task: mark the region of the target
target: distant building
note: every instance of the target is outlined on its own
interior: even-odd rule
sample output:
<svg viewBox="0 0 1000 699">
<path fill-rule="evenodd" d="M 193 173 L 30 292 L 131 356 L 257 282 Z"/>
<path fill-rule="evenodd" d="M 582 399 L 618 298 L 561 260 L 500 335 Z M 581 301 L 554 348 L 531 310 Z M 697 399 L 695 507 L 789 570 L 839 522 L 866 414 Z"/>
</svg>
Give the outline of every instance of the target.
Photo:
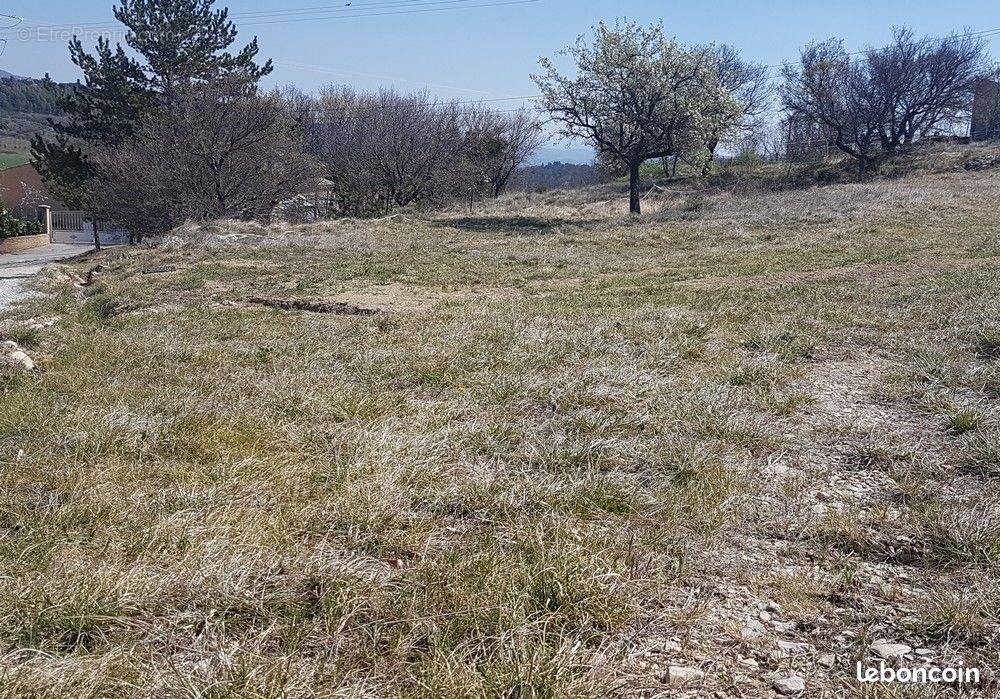
<svg viewBox="0 0 1000 699">
<path fill-rule="evenodd" d="M 997 81 L 986 79 L 980 79 L 974 85 L 974 95 L 970 136 L 972 140 L 983 140 L 1000 138 L 1000 85 Z"/>
<path fill-rule="evenodd" d="M 50 205 L 54 211 L 66 210 L 66 207 L 52 197 L 39 174 L 31 163 L 0 170 L 0 199 L 6 208 L 20 218 L 31 219 L 36 215 L 38 206 L 43 205 Z"/>
</svg>

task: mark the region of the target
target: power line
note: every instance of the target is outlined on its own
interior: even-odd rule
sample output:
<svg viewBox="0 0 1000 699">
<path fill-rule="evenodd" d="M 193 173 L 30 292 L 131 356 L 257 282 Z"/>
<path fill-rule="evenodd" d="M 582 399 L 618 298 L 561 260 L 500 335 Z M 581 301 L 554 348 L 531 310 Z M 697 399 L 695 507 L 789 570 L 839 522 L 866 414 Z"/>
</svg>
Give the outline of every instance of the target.
<svg viewBox="0 0 1000 699">
<path fill-rule="evenodd" d="M 318 6 L 298 8 L 290 8 L 282 10 L 266 10 L 238 13 L 233 15 L 233 19 L 254 19 L 314 14 L 335 17 L 340 14 L 396 7 L 405 9 L 411 7 L 418 7 L 422 5 L 458 5 L 475 1 L 473 0 L 378 0 L 364 5 L 358 5 L 354 2 L 348 3 L 343 7 L 335 8 L 328 6 Z"/>
<path fill-rule="evenodd" d="M 298 17 L 258 22 L 248 22 L 243 25 L 280 24 L 327 19 L 346 19 L 358 17 L 417 14 L 421 13 L 529 4 L 537 3 L 541 0 L 506 0 L 484 3 L 479 0 L 375 0 L 364 7 L 405 6 L 409 9 L 399 9 L 383 12 L 359 14 L 326 15 L 318 17 Z M 462 105 L 479 105 L 491 103 L 540 99 L 543 95 L 534 94 L 520 96 L 502 97 L 463 101 L 426 103 L 418 106 L 435 106 L 443 104 Z M 982 38 L 1000 34 L 1000 28 L 995 28 L 951 35 L 947 37 L 930 37 L 917 41 L 918 45 L 947 39 Z M 243 16 L 255 15 L 266 16 L 273 14 L 280 16 L 288 13 L 299 12 L 322 11 L 323 7 L 295 8 L 283 11 L 259 11 L 233 15 L 234 19 Z M 83 25 L 51 25 L 29 26 L 34 29 L 83 28 Z M 789 66 L 793 61 L 760 66 L 769 71 Z M 301 69 L 337 73 L 318 66 L 300 65 Z M 120 25 L 100 25 L 92 29 L 121 29 Z M 859 56 L 867 53 L 868 48 L 846 53 L 850 56 Z M 368 108 L 391 108 L 402 105 L 373 105 Z M 499 113 L 519 112 L 522 108 L 504 110 Z M 328 12 L 345 11 L 346 8 L 329 8 Z M 464 4 L 469 2 L 479 2 L 479 4 Z M 293 62 L 285 62 L 294 68 Z M 277 61 L 276 65 L 281 65 L 281 61 Z M 9 31 L 12 27 L 1 31 Z"/>
<path fill-rule="evenodd" d="M 439 7 L 424 9 L 391 11 L 346 15 L 336 15 L 316 17 L 303 17 L 277 20 L 253 22 L 245 22 L 243 26 L 257 26 L 318 21 L 326 19 L 343 19 L 397 15 L 408 15 L 464 9 L 473 9 L 519 5 L 534 4 L 542 0 L 505 0 L 498 2 L 492 2 L 473 5 L 465 5 L 449 7 Z"/>
<path fill-rule="evenodd" d="M 1000 34 L 1000 28 L 982 30 L 952 35 L 952 37 L 929 37 L 915 43 L 920 45 L 936 41 L 940 41 L 944 38 L 965 38 L 982 37 Z M 454 102 L 451 104 L 474 104 L 489 103 L 507 101 L 540 99 L 544 96 L 540 94 L 512 97 L 504 97 L 470 101 L 466 102 Z M 791 62 L 784 62 L 786 63 L 763 66 L 762 67 L 769 70 L 783 67 Z M 867 49 L 863 49 L 848 53 L 849 56 L 858 56 L 867 53 Z M 390 108 L 394 105 L 386 105 L 386 108 Z M 433 106 L 431 105 L 419 105 L 422 106 Z"/>
<path fill-rule="evenodd" d="M 373 9 L 384 7 L 389 8 L 384 11 L 370 12 L 357 12 L 352 4 L 350 9 L 344 8 L 328 9 L 326 14 L 312 16 L 292 17 L 284 16 L 296 10 L 282 11 L 274 11 L 267 15 L 262 14 L 259 18 L 250 17 L 251 21 L 241 22 L 242 26 L 260 26 L 307 22 L 315 22 L 333 19 L 352 19 L 356 18 L 421 14 L 448 11 L 532 4 L 542 0 L 503 0 L 488 2 L 481 0 L 398 0 L 391 2 L 369 6 Z M 104 23 L 80 23 L 55 25 L 33 24 L 25 27 L 35 30 L 63 31 L 84 30 L 99 32 L 125 29 L 120 24 Z M 233 19 L 239 19 L 240 15 L 234 15 Z M 270 19 L 271 15 L 281 19 Z M 308 8 L 300 8 L 304 13 Z"/>
<path fill-rule="evenodd" d="M 3 27 L 2 29 L 7 30 L 15 28 L 20 25 L 24 20 L 20 17 L 3 13 L 0 13 L 0 22 L 7 21 L 13 22 L 7 27 Z M 8 38 L 0 38 L 0 56 L 3 56 L 6 50 L 8 43 Z"/>
<path fill-rule="evenodd" d="M 921 40 L 914 42 L 917 46 L 949 39 L 976 38 L 984 38 L 995 35 L 1000 34 L 1000 27 L 995 29 L 981 30 L 973 32 L 967 32 L 960 34 L 956 34 L 946 37 L 927 37 Z M 786 61 L 782 63 L 760 66 L 769 71 L 790 65 L 794 61 Z M 867 54 L 870 49 L 862 49 L 846 53 L 847 56 L 861 56 Z"/>
<path fill-rule="evenodd" d="M 471 2 L 475 0 L 377 0 L 363 4 L 358 0 L 354 0 L 339 8 L 328 5 L 296 8 L 290 8 L 279 10 L 265 10 L 231 13 L 228 19 L 235 20 L 277 17 L 292 15 L 306 14 L 355 13 L 363 10 L 398 7 L 402 8 L 417 7 L 424 5 L 451 5 Z M 33 28 L 87 29 L 117 28 L 121 25 L 105 21 L 93 21 L 57 25 L 33 22 L 28 25 Z"/>
<path fill-rule="evenodd" d="M 428 83 L 398 76 L 391 76 L 355 71 L 339 71 L 311 64 L 302 63 L 295 61 L 282 60 L 274 62 L 276 67 L 284 67 L 337 76 L 352 76 L 377 79 L 386 81 L 412 83 L 422 87 L 475 93 L 489 96 L 489 91 L 440 84 Z"/>
</svg>

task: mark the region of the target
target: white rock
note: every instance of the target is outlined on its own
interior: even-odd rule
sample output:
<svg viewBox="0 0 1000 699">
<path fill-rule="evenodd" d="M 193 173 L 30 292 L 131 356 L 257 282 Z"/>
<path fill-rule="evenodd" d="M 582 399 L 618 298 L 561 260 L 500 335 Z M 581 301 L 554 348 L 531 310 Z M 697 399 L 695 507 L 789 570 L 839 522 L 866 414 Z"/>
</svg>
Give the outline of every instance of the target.
<svg viewBox="0 0 1000 699">
<path fill-rule="evenodd" d="M 35 364 L 31 357 L 22 351 L 12 352 L 9 359 L 16 364 L 29 371 L 34 370 L 36 365 Z"/>
<path fill-rule="evenodd" d="M 936 654 L 934 650 L 926 648 L 918 648 L 914 650 L 915 655 L 923 657 L 931 657 Z"/>
<path fill-rule="evenodd" d="M 871 647 L 871 651 L 876 655 L 883 659 L 893 659 L 901 657 L 911 652 L 912 648 L 908 645 L 888 642 L 884 640 L 874 642 Z"/>
<path fill-rule="evenodd" d="M 759 621 L 752 619 L 747 622 L 747 623 L 741 630 L 740 634 L 742 639 L 747 640 L 757 638 L 764 634 L 766 630 L 763 624 Z"/>
<path fill-rule="evenodd" d="M 704 674 L 700 669 L 680 666 L 669 666 L 667 672 L 667 680 L 669 684 L 676 685 L 681 685 L 702 680 L 704 678 Z"/>
<path fill-rule="evenodd" d="M 785 641 L 778 640 L 777 643 L 778 648 L 784 655 L 791 656 L 809 653 L 813 651 L 813 647 L 809 644 Z"/>
<path fill-rule="evenodd" d="M 791 695 L 800 693 L 804 691 L 806 686 L 804 681 L 801 677 L 795 676 L 776 678 L 772 683 L 773 688 L 780 694 L 785 695 Z"/>
<path fill-rule="evenodd" d="M 782 463 L 775 462 L 773 463 L 769 463 L 761 469 L 763 474 L 768 477 L 776 479 L 785 478 L 798 473 L 796 470 Z"/>
<path fill-rule="evenodd" d="M 827 668 L 831 668 L 835 665 L 836 661 L 836 656 L 833 654 L 823 654 L 817 661 L 820 666 Z"/>
<path fill-rule="evenodd" d="M 30 319 L 24 323 L 24 326 L 30 329 L 41 330 L 53 326 L 56 322 L 56 318 L 42 317 L 38 318 L 34 318 Z"/>
<path fill-rule="evenodd" d="M 35 364 L 31 357 L 22 350 L 16 343 L 9 341 L 5 341 L 2 346 L 5 355 L 3 360 L 9 364 L 28 371 L 32 371 L 35 367 Z"/>
</svg>

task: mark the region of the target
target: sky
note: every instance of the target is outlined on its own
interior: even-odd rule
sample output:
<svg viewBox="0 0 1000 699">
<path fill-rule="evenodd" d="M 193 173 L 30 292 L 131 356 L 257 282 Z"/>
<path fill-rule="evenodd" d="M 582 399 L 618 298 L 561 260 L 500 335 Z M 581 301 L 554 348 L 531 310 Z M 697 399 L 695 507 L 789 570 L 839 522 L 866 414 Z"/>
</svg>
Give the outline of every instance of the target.
<svg viewBox="0 0 1000 699">
<path fill-rule="evenodd" d="M 801 47 L 811 41 L 834 37 L 842 38 L 850 51 L 885 42 L 893 26 L 906 24 L 918 34 L 940 35 L 953 32 L 999 30 L 988 38 L 993 55 L 1000 58 L 1000 3 L 990 0 L 946 3 L 919 0 L 812 2 L 748 0 L 739 1 L 536 0 L 349 0 L 280 0 L 217 0 L 217 6 L 229 6 L 243 41 L 257 35 L 263 55 L 276 63 L 269 85 L 294 84 L 310 92 L 328 83 L 349 84 L 362 89 L 391 84 L 402 91 L 424 89 L 443 98 L 471 100 L 532 96 L 537 91 L 530 78 L 540 56 L 553 54 L 602 20 L 612 22 L 619 16 L 647 23 L 662 20 L 667 32 L 684 44 L 730 43 L 750 59 L 769 65 L 795 59 Z M 21 18 L 21 24 L 0 34 L 9 40 L 0 59 L 0 69 L 35 78 L 49 72 L 55 80 L 72 81 L 80 75 L 69 60 L 66 42 L 75 31 L 89 41 L 98 32 L 115 25 L 111 10 L 114 0 L 0 0 L 0 12 Z M 496 104 L 514 108 L 525 101 L 511 100 Z"/>
</svg>

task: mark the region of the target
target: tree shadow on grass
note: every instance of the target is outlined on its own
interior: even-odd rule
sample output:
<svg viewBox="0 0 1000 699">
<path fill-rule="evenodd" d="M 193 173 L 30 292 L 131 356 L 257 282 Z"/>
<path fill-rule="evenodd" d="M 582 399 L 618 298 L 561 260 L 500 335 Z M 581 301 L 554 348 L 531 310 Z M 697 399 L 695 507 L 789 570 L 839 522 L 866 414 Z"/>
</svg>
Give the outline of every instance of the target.
<svg viewBox="0 0 1000 699">
<path fill-rule="evenodd" d="M 470 231 L 512 235 L 545 235 L 558 232 L 559 227 L 569 225 L 577 227 L 591 223 L 591 221 L 575 219 L 526 216 L 468 216 L 459 218 L 435 221 L 433 225 L 440 227 L 455 228 Z"/>
</svg>

